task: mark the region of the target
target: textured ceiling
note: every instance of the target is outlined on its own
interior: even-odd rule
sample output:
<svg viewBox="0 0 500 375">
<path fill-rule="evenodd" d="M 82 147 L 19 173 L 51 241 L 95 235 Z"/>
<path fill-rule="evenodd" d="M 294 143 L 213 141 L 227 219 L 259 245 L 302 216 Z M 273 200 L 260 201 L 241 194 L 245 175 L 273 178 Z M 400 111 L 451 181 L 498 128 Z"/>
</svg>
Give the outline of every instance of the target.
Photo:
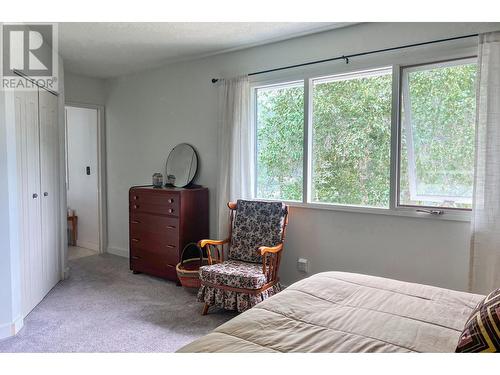
<svg viewBox="0 0 500 375">
<path fill-rule="evenodd" d="M 59 48 L 65 63 L 65 69 L 71 72 L 93 77 L 105 78 L 114 77 L 159 66 L 171 62 L 197 58 L 224 52 L 277 41 L 317 32 L 346 26 L 353 23 L 262 23 L 59 23 Z"/>
</svg>

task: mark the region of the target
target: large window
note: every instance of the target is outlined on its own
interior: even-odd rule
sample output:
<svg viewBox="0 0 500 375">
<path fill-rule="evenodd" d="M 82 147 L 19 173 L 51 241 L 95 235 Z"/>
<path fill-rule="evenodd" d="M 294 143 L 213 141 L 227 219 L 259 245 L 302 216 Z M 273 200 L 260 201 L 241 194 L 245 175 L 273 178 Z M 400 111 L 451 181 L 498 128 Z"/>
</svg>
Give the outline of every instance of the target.
<svg viewBox="0 0 500 375">
<path fill-rule="evenodd" d="M 428 207 L 431 214 L 435 210 L 470 210 L 474 175 L 475 113 L 475 81 L 477 66 L 475 58 L 457 60 L 413 66 L 380 68 L 322 77 L 309 77 L 303 80 L 268 86 L 257 86 L 254 90 L 256 141 L 256 197 L 325 205 L 349 207 L 356 206 L 388 209 L 417 210 Z"/>
<path fill-rule="evenodd" d="M 268 199 L 278 199 L 294 201 L 302 201 L 303 189 L 303 153 L 304 119 L 304 92 L 303 81 L 279 85 L 259 88 L 255 89 L 256 105 L 257 151 L 257 179 L 257 197 Z"/>
<path fill-rule="evenodd" d="M 355 74 L 334 76 L 313 81 L 312 142 L 312 191 L 311 198 L 313 202 L 382 207 L 389 207 L 390 167 L 391 106 L 392 84 L 392 69 L 384 69 Z"/>
<path fill-rule="evenodd" d="M 444 63 L 406 68 L 402 70 L 402 109 L 399 203 L 401 205 L 471 209 L 474 169 L 473 165 L 475 132 L 475 88 L 476 62 L 469 60 L 461 60 Z"/>
</svg>

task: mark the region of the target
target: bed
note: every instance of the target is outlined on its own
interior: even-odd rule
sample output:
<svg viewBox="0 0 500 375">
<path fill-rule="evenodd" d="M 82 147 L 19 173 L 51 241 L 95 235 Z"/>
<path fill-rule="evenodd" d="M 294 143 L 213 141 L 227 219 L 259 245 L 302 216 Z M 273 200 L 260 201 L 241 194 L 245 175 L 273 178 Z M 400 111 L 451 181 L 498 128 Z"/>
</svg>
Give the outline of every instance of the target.
<svg viewBox="0 0 500 375">
<path fill-rule="evenodd" d="M 178 352 L 453 352 L 465 323 L 475 306 L 484 296 L 429 286 L 358 274 L 338 272 L 318 273 L 292 285 L 280 293 L 262 302 L 219 327 L 210 333 L 181 348 Z"/>
</svg>

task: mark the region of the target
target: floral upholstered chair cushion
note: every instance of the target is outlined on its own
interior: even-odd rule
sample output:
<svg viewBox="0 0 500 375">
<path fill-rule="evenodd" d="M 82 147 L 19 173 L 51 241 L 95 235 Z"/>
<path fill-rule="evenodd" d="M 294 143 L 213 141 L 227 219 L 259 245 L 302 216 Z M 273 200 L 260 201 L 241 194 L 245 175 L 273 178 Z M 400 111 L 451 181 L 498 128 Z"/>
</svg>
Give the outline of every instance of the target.
<svg viewBox="0 0 500 375">
<path fill-rule="evenodd" d="M 259 289 L 267 282 L 266 278 L 262 271 L 262 265 L 255 263 L 250 263 L 234 260 L 229 260 L 224 262 L 208 266 L 204 266 L 200 267 L 200 277 L 202 281 L 215 285 L 249 289 Z"/>
<path fill-rule="evenodd" d="M 286 214 L 286 206 L 281 202 L 269 202 L 238 200 L 232 232 L 231 244 L 229 254 L 230 259 L 256 263 L 262 263 L 262 257 L 258 250 L 259 246 L 274 246 L 280 243 Z"/>
</svg>

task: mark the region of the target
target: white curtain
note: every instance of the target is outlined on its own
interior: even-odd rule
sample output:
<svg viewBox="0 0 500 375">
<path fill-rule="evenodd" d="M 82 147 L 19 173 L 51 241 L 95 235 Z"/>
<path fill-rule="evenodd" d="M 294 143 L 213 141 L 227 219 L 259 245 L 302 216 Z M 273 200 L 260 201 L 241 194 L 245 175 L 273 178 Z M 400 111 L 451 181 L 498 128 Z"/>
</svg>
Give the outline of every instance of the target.
<svg viewBox="0 0 500 375">
<path fill-rule="evenodd" d="M 500 288 L 500 32 L 480 34 L 478 55 L 476 141 L 475 179 L 473 201 L 471 249 L 470 287 L 473 292 L 485 294 L 496 288 Z"/>
<path fill-rule="evenodd" d="M 223 240 L 228 235 L 229 221 L 229 214 L 227 202 L 242 198 L 251 198 L 254 179 L 253 159 L 254 155 L 254 137 L 250 120 L 250 90 L 248 76 L 231 79 L 223 79 L 218 82 L 219 88 L 219 132 L 218 136 L 219 142 L 218 152 L 219 162 L 219 185 L 217 197 L 218 217 L 218 237 Z"/>
</svg>

